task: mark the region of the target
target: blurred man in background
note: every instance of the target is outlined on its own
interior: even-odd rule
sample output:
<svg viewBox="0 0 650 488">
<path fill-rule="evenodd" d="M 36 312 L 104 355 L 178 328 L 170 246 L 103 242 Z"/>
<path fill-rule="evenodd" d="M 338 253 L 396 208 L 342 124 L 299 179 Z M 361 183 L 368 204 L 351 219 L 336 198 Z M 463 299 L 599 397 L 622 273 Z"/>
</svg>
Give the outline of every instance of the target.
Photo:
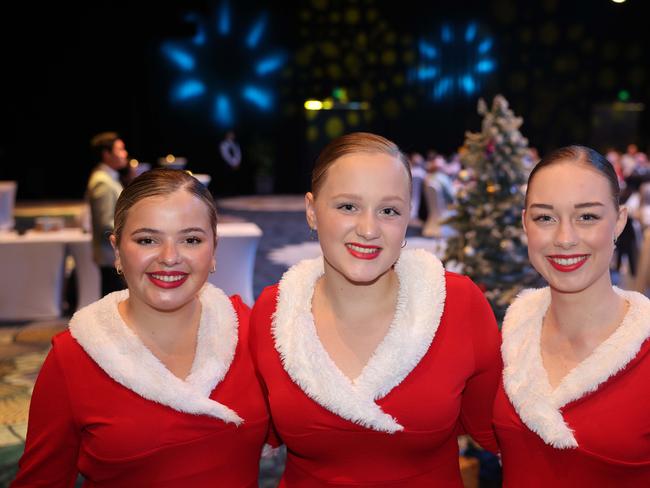
<svg viewBox="0 0 650 488">
<path fill-rule="evenodd" d="M 124 283 L 114 267 L 115 256 L 109 241 L 109 235 L 113 232 L 115 204 L 123 188 L 120 179 L 120 171 L 128 165 L 128 154 L 124 142 L 116 132 L 103 132 L 91 138 L 91 147 L 95 161 L 99 161 L 91 174 L 86 188 L 86 199 L 90 205 L 92 225 L 93 251 L 94 260 L 100 268 L 102 295 L 125 288 Z"/>
</svg>

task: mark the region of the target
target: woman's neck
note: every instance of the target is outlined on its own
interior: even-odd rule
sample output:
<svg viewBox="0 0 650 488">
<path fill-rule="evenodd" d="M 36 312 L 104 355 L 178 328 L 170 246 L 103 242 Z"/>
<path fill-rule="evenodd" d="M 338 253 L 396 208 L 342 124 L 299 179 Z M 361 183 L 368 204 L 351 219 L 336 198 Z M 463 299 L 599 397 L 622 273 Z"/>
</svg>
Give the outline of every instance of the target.
<svg viewBox="0 0 650 488">
<path fill-rule="evenodd" d="M 130 298 L 119 304 L 119 311 L 125 322 L 145 343 L 153 342 L 160 350 L 170 354 L 177 350 L 186 348 L 188 342 L 194 343 L 195 341 L 201 314 L 201 301 L 197 298 L 177 310 L 167 311 L 158 310 L 138 300 L 134 300 Z M 183 337 L 187 337 L 186 341 L 178 339 Z"/>
<path fill-rule="evenodd" d="M 565 377 L 616 331 L 624 318 L 627 308 L 627 302 L 614 291 L 608 276 L 600 283 L 595 283 L 587 289 L 577 293 L 565 293 L 551 289 L 551 303 L 543 321 L 540 346 L 542 359 L 549 383 L 553 389 L 557 388 Z"/>
<path fill-rule="evenodd" d="M 551 302 L 547 314 L 547 322 L 558 332 L 570 339 L 597 338 L 601 332 L 608 336 L 612 328 L 616 328 L 624 315 L 627 301 L 615 292 L 609 280 L 602 280 L 602 283 L 595 283 L 587 289 L 577 293 L 566 293 L 551 289 Z"/>
<path fill-rule="evenodd" d="M 326 264 L 325 273 L 317 283 L 317 289 L 337 316 L 354 320 L 355 317 L 363 318 L 371 314 L 394 313 L 399 285 L 399 280 L 395 271 L 392 268 L 371 283 L 364 284 L 352 283 L 333 269 L 328 269 Z"/>
<path fill-rule="evenodd" d="M 358 378 L 381 342 L 385 337 L 395 316 L 399 283 L 397 275 L 394 270 L 390 270 L 371 283 L 362 285 L 349 282 L 340 274 L 326 265 L 325 274 L 316 283 L 311 306 L 317 333 L 322 345 L 341 372 L 351 380 Z"/>
</svg>

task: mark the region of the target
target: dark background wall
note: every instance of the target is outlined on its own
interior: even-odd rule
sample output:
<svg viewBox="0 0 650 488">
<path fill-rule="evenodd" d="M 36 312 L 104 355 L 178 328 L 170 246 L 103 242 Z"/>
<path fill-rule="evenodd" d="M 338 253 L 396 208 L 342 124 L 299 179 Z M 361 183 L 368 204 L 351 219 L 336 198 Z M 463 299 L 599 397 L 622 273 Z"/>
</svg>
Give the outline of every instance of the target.
<svg viewBox="0 0 650 488">
<path fill-rule="evenodd" d="M 447 154 L 462 144 L 465 131 L 480 128 L 475 106 L 479 95 L 489 99 L 498 93 L 505 95 L 516 113 L 524 118 L 523 133 L 541 152 L 568 143 L 591 144 L 602 150 L 635 141 L 645 150 L 649 141 L 650 66 L 647 58 L 650 36 L 642 0 L 630 0 L 620 5 L 604 0 L 518 2 L 509 0 L 417 2 L 408 0 L 307 0 L 299 2 L 230 1 L 230 36 L 217 37 L 214 17 L 222 2 L 191 0 L 168 2 L 105 0 L 75 7 L 65 4 L 1 6 L 0 50 L 3 72 L 0 93 L 3 129 L 0 133 L 0 179 L 17 179 L 19 199 L 80 198 L 92 164 L 87 143 L 95 132 L 114 129 L 123 134 L 132 157 L 151 163 L 168 153 L 187 157 L 191 170 L 212 174 L 216 183 L 219 177 L 218 143 L 227 127 L 213 120 L 214 90 L 231 94 L 235 119 L 232 124 L 243 146 L 246 164 L 247 148 L 267 147 L 273 157 L 277 192 L 303 191 L 314 154 L 332 136 L 352 130 L 373 130 L 390 137 L 407 150 L 435 148 Z M 477 39 L 493 39 L 489 54 L 497 69 L 475 77 L 481 86 L 472 94 L 452 93 L 438 100 L 432 94 L 432 83 L 412 81 L 411 71 L 424 61 L 418 46 L 423 39 L 441 51 L 444 58 L 436 67 L 454 77 L 472 60 L 471 43 L 442 43 L 440 31 L 446 24 L 458 41 L 472 21 L 477 25 Z M 165 42 L 191 50 L 197 65 L 192 75 L 202 80 L 207 90 L 203 95 L 179 102 L 171 101 L 170 94 L 184 74 L 160 52 Z M 324 111 L 305 115 L 304 100 L 329 97 L 335 88 L 344 88 L 350 100 L 369 102 L 368 111 Z M 273 96 L 274 107 L 267 113 L 236 97 L 246 82 L 262 84 Z M 253 75 L 254 62 L 273 52 L 285 55 L 283 67 L 263 77 Z M 256 49 L 242 47 L 241 42 L 262 13 L 267 15 L 266 28 Z M 212 31 L 209 44 L 200 49 L 190 46 L 199 24 L 195 20 L 207 21 Z M 627 101 L 644 104 L 645 111 L 611 111 L 623 89 L 630 95 Z M 251 190 L 253 162 L 249 160 L 244 190 Z"/>
</svg>

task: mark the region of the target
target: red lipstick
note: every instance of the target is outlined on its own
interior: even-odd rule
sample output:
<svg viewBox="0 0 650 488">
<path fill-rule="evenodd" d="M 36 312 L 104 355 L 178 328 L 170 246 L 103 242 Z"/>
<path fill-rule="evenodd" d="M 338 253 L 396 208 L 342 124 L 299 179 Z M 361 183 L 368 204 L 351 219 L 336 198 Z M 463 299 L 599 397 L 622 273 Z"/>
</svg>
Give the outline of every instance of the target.
<svg viewBox="0 0 650 488">
<path fill-rule="evenodd" d="M 168 289 L 176 288 L 182 285 L 187 279 L 189 275 L 188 273 L 177 271 L 158 271 L 154 272 L 146 273 L 150 281 L 155 285 L 161 288 Z M 167 277 L 167 280 L 163 279 Z"/>
<path fill-rule="evenodd" d="M 351 255 L 359 259 L 370 260 L 377 258 L 381 252 L 382 248 L 378 246 L 368 245 L 357 243 L 347 243 L 346 248 Z"/>
<path fill-rule="evenodd" d="M 571 255 L 553 255 L 545 256 L 553 268 L 561 272 L 569 272 L 577 270 L 585 264 L 590 254 L 573 254 Z M 557 261 L 560 260 L 572 260 L 571 264 L 563 264 Z"/>
</svg>

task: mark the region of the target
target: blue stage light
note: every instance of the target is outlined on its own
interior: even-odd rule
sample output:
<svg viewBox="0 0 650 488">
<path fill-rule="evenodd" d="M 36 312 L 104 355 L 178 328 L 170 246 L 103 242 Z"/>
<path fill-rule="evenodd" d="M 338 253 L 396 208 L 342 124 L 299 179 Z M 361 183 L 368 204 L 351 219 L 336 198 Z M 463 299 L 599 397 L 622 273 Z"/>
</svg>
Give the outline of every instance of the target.
<svg viewBox="0 0 650 488">
<path fill-rule="evenodd" d="M 205 44 L 206 40 L 206 36 L 204 28 L 202 26 L 198 26 L 197 28 L 197 32 L 193 39 L 194 44 L 200 46 Z"/>
<path fill-rule="evenodd" d="M 437 57 L 438 52 L 434 45 L 430 44 L 425 41 L 420 41 L 419 46 L 420 52 L 422 56 L 427 58 L 432 59 Z"/>
<path fill-rule="evenodd" d="M 477 85 L 474 79 L 471 75 L 464 75 L 461 79 L 460 77 L 461 88 L 469 95 L 473 94 L 476 90 L 477 89 Z"/>
<path fill-rule="evenodd" d="M 224 0 L 222 3 L 218 20 L 218 31 L 222 36 L 226 36 L 230 33 L 231 25 L 231 19 L 230 8 L 228 2 Z"/>
<path fill-rule="evenodd" d="M 407 76 L 408 82 L 418 83 L 424 86 L 427 92 L 434 100 L 439 101 L 457 96 L 469 97 L 474 95 L 482 89 L 481 84 L 487 73 L 495 71 L 497 64 L 491 53 L 494 42 L 493 38 L 485 35 L 485 32 L 476 21 L 471 21 L 463 25 L 444 23 L 438 28 L 439 35 L 422 38 L 418 43 L 420 59 L 417 67 L 409 69 Z"/>
<path fill-rule="evenodd" d="M 477 31 L 477 27 L 476 23 L 473 22 L 469 24 L 468 25 L 465 32 L 465 39 L 466 43 L 470 43 L 471 42 L 475 39 Z"/>
<path fill-rule="evenodd" d="M 488 73 L 494 71 L 495 67 L 495 62 L 491 60 L 487 59 L 488 60 L 482 60 L 477 63 L 476 67 L 476 71 L 479 73 Z"/>
<path fill-rule="evenodd" d="M 441 33 L 441 37 L 443 41 L 443 42 L 448 43 L 452 42 L 454 39 L 454 37 L 452 28 L 448 25 L 443 25 L 442 28 Z"/>
<path fill-rule="evenodd" d="M 435 78 L 438 74 L 438 68 L 431 66 L 424 66 L 417 69 L 417 76 L 419 80 L 427 80 Z"/>
<path fill-rule="evenodd" d="M 434 85 L 434 89 L 433 94 L 435 99 L 441 99 L 448 95 L 451 90 L 453 85 L 451 77 L 445 77 L 440 80 Z"/>
<path fill-rule="evenodd" d="M 478 47 L 478 51 L 480 54 L 484 54 L 488 52 L 491 48 L 493 44 L 493 42 L 492 38 L 487 38 L 481 42 Z"/>
<path fill-rule="evenodd" d="M 197 31 L 192 41 L 196 45 L 200 46 L 206 43 L 206 36 L 205 27 L 200 19 L 196 13 L 192 12 L 185 15 L 185 21 L 195 23 Z"/>
<path fill-rule="evenodd" d="M 255 71 L 257 75 L 264 76 L 277 70 L 281 68 L 286 63 L 286 58 L 284 54 L 276 54 L 265 58 L 259 61 L 255 67 Z"/>
<path fill-rule="evenodd" d="M 182 49 L 177 47 L 170 44 L 163 44 L 162 50 L 166 57 L 178 67 L 184 71 L 192 71 L 195 66 L 195 61 L 194 57 L 188 52 Z"/>
<path fill-rule="evenodd" d="M 193 79 L 182 82 L 174 88 L 174 92 L 171 98 L 175 101 L 182 101 L 202 95 L 206 91 L 205 86 L 200 80 Z"/>
<path fill-rule="evenodd" d="M 246 45 L 250 48 L 255 48 L 258 44 L 265 29 L 267 21 L 266 15 L 262 15 L 253 25 L 248 34 L 246 40 Z"/>
<path fill-rule="evenodd" d="M 246 85 L 242 90 L 242 97 L 262 110 L 266 111 L 272 108 L 272 97 L 270 93 L 266 90 L 252 85 Z"/>
<path fill-rule="evenodd" d="M 211 107 L 210 118 L 219 126 L 232 126 L 237 116 L 238 109 L 243 105 L 247 104 L 262 112 L 270 111 L 274 105 L 275 94 L 267 81 L 287 63 L 287 54 L 277 50 L 270 50 L 262 43 L 270 23 L 266 13 L 260 14 L 248 29 L 237 32 L 228 0 L 224 0 L 216 6 L 212 16 L 207 20 L 201 15 L 192 12 L 184 16 L 185 21 L 195 23 L 197 27 L 196 35 L 190 40 L 180 40 L 164 42 L 160 47 L 164 57 L 180 70 L 192 72 L 192 78 L 183 77 L 175 82 L 170 91 L 170 98 L 173 103 L 185 102 L 202 97 L 209 97 L 213 100 L 211 104 L 202 103 L 193 105 L 194 110 L 198 107 Z M 223 37 L 238 35 L 236 43 L 225 42 Z M 224 54 L 223 49 L 241 49 L 241 52 Z M 233 72 L 242 72 L 240 77 L 233 79 Z M 233 59 L 242 65 L 232 66 Z"/>
<path fill-rule="evenodd" d="M 229 126 L 233 124 L 234 120 L 234 116 L 231 105 L 230 100 L 228 96 L 224 94 L 220 94 L 215 97 L 214 112 L 214 117 L 217 122 L 221 125 L 225 126 Z"/>
</svg>

